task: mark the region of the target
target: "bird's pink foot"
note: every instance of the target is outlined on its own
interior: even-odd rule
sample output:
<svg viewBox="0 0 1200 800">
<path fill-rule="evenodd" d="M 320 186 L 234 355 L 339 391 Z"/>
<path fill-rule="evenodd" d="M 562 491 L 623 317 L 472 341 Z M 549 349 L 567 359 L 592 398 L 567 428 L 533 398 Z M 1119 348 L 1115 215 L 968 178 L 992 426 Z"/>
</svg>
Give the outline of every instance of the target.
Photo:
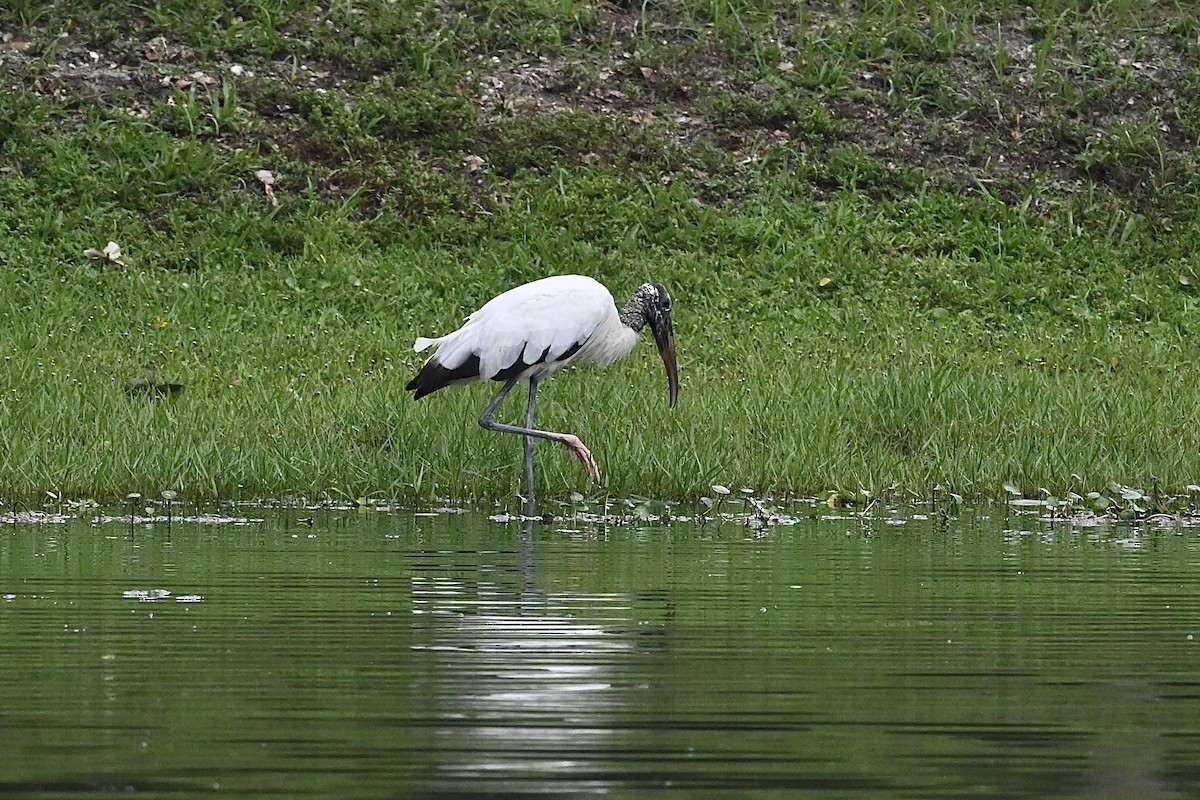
<svg viewBox="0 0 1200 800">
<path fill-rule="evenodd" d="M 561 440 L 572 456 L 578 459 L 587 473 L 596 483 L 600 483 L 600 473 L 593 457 L 589 450 L 578 437 L 570 434 L 564 434 Z"/>
</svg>

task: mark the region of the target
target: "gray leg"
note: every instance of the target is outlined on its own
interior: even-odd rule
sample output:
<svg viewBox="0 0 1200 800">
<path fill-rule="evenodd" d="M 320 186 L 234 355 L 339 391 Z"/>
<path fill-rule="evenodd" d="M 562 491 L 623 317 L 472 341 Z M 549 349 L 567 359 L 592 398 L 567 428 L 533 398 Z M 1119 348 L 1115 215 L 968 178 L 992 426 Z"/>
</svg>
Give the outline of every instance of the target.
<svg viewBox="0 0 1200 800">
<path fill-rule="evenodd" d="M 527 511 L 532 517 L 536 512 L 533 453 L 534 455 L 535 438 L 527 434 L 523 438 L 527 485 Z M 526 428 L 533 429 L 535 422 L 536 398 L 537 394 L 538 382 L 537 378 L 531 378 L 529 382 L 526 418 Z"/>
<path fill-rule="evenodd" d="M 486 429 L 493 430 L 498 430 L 506 426 L 493 422 L 491 418 L 494 412 L 499 405 L 516 384 L 518 380 L 516 377 L 507 381 L 495 397 L 491 400 L 479 419 L 480 425 Z"/>
<path fill-rule="evenodd" d="M 527 438 L 526 460 L 528 487 L 531 499 L 533 495 L 532 464 L 532 442 L 528 441 L 530 437 L 544 438 L 562 443 L 574 457 L 578 459 L 595 482 L 600 482 L 598 469 L 593 458 L 588 450 L 578 438 L 573 435 L 541 430 L 532 427 L 536 400 L 536 381 L 530 381 L 530 395 L 527 411 L 528 427 L 523 427 L 495 422 L 492 417 L 497 408 L 516 384 L 520 378 L 511 378 L 501 389 L 488 405 L 479 419 L 479 424 L 486 429 L 498 432 L 516 434 Z"/>
</svg>

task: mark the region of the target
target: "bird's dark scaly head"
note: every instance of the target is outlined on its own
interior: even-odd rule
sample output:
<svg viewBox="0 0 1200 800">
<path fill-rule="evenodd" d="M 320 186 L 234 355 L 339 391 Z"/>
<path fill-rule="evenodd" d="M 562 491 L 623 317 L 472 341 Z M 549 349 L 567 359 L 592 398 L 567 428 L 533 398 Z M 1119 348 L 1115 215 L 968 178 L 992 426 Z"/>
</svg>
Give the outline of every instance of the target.
<svg viewBox="0 0 1200 800">
<path fill-rule="evenodd" d="M 650 327 L 665 367 L 667 375 L 669 392 L 669 404 L 672 408 L 676 405 L 679 389 L 672 315 L 672 302 L 667 290 L 661 284 L 651 283 L 642 286 L 637 293 L 644 298 L 644 306 L 647 323 Z"/>
</svg>

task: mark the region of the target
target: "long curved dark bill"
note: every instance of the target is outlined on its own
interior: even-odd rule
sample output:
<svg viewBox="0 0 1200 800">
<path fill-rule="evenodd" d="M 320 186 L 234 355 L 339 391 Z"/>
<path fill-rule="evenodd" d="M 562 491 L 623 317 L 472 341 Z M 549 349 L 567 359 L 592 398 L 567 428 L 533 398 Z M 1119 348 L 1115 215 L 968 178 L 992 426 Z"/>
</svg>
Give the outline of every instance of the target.
<svg viewBox="0 0 1200 800">
<path fill-rule="evenodd" d="M 668 328 L 660 334 L 656 331 L 655 339 L 666 370 L 669 390 L 669 405 L 672 409 L 676 404 L 679 391 L 679 382 L 677 370 L 676 355 L 674 336 L 672 330 Z"/>
</svg>

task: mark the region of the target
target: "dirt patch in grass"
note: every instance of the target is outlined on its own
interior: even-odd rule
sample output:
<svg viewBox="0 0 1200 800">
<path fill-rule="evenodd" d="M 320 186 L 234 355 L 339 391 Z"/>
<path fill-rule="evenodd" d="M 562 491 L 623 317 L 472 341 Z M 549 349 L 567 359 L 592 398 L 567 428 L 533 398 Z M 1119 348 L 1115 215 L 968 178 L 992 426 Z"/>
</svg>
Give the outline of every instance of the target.
<svg viewBox="0 0 1200 800">
<path fill-rule="evenodd" d="M 747 3 L 744 16 L 730 22 L 683 4 L 609 4 L 518 12 L 487 4 L 402 7 L 368 4 L 354 13 L 305 6 L 264 18 L 160 3 L 156 12 L 105 16 L 72 3 L 31 4 L 25 17 L 9 11 L 1 18 L 0 71 L 6 107 L 33 98 L 50 114 L 40 130 L 72 131 L 98 115 L 145 121 L 178 137 L 202 139 L 225 151 L 286 160 L 293 185 L 305 184 L 336 202 L 354 198 L 367 215 L 389 206 L 406 216 L 485 207 L 517 172 L 601 163 L 664 180 L 691 180 L 708 188 L 699 195 L 713 202 L 740 196 L 758 164 L 780 157 L 821 195 L 847 187 L 884 195 L 923 184 L 969 192 L 991 192 L 1015 202 L 1045 192 L 1070 195 L 1093 185 L 1111 191 L 1115 202 L 1170 211 L 1170 197 L 1195 188 L 1200 117 L 1197 24 L 1158 10 L 1122 25 L 1075 14 L 1031 16 L 1023 7 L 992 15 L 912 12 L 900 17 L 876 17 L 835 4 L 813 4 L 785 13 L 767 13 Z M 19 147 L 5 147 L 0 168 L 17 173 L 24 167 Z M 10 137 L 31 134 L 11 120 L 4 131 Z"/>
</svg>

